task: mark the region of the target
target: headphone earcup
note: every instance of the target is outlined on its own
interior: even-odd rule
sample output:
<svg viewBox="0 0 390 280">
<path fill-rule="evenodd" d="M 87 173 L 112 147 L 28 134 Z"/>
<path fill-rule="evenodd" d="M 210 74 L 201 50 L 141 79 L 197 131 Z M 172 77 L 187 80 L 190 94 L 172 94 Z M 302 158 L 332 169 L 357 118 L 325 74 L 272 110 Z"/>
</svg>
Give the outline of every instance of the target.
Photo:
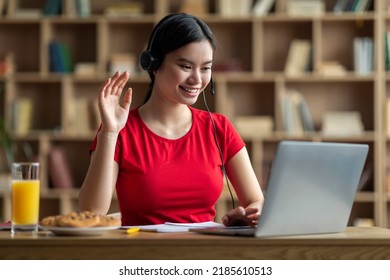
<svg viewBox="0 0 390 280">
<path fill-rule="evenodd" d="M 140 64 L 143 69 L 147 71 L 154 71 L 156 67 L 157 61 L 153 55 L 148 51 L 146 50 L 147 51 L 143 51 L 140 58 Z"/>
</svg>

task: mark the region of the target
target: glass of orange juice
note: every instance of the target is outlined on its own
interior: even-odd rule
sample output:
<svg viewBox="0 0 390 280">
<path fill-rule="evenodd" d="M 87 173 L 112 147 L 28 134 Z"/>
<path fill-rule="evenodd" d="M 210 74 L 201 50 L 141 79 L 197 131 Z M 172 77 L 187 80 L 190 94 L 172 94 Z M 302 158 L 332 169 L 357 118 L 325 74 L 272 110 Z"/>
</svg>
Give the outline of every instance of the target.
<svg viewBox="0 0 390 280">
<path fill-rule="evenodd" d="M 15 234 L 19 232 L 31 232 L 36 233 L 38 230 L 39 210 L 40 192 L 39 167 L 39 163 L 35 162 L 23 162 L 19 163 L 13 163 L 12 170 L 12 208 L 11 229 L 11 233 Z"/>
</svg>

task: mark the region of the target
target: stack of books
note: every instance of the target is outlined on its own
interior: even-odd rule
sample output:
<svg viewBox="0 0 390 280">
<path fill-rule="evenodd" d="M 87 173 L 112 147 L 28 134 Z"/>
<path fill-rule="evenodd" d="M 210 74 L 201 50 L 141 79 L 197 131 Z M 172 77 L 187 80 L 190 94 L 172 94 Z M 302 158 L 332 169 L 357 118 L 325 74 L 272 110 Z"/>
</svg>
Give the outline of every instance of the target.
<svg viewBox="0 0 390 280">
<path fill-rule="evenodd" d="M 362 75 L 364 75 L 372 73 L 373 69 L 373 56 L 374 52 L 373 39 L 369 37 L 356 37 L 353 42 L 354 46 L 354 68 L 356 73 Z"/>
</svg>

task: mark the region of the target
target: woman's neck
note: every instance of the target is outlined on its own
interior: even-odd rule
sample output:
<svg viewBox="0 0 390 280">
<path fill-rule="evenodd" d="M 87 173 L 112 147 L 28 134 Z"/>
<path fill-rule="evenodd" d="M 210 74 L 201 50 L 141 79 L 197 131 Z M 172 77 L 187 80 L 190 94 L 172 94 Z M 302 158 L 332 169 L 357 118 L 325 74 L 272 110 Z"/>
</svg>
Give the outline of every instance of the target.
<svg viewBox="0 0 390 280">
<path fill-rule="evenodd" d="M 183 137 L 191 129 L 192 123 L 192 113 L 188 106 L 183 104 L 164 104 L 156 102 L 151 98 L 146 104 L 142 105 L 139 109 L 139 113 L 143 121 L 148 127 L 152 131 L 156 134 L 162 137 L 170 139 L 177 139 Z"/>
</svg>

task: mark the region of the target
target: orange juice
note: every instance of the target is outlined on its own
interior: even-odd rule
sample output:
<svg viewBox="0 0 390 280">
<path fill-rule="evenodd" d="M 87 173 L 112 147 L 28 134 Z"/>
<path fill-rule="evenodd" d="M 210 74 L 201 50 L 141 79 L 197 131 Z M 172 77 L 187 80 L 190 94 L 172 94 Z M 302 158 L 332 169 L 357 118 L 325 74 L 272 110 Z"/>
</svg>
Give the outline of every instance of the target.
<svg viewBox="0 0 390 280">
<path fill-rule="evenodd" d="M 39 204 L 40 184 L 39 180 L 12 180 L 12 223 L 16 225 L 20 225 L 37 224 L 39 217 Z"/>
</svg>

